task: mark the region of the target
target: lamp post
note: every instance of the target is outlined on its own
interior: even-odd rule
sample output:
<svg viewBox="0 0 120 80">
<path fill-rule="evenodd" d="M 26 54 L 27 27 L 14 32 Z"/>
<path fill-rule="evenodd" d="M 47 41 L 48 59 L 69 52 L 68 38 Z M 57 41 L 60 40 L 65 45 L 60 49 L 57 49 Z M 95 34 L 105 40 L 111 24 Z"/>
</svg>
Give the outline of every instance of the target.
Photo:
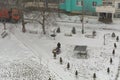
<svg viewBox="0 0 120 80">
<path fill-rule="evenodd" d="M 82 21 L 81 19 L 82 25 L 82 34 L 84 34 L 84 2 L 83 1 L 85 0 L 82 0 Z"/>
<path fill-rule="evenodd" d="M 3 21 L 4 29 L 5 31 L 6 29 L 6 21 Z"/>
<path fill-rule="evenodd" d="M 58 7 L 57 5 L 58 9 L 58 17 L 60 17 L 60 9 L 59 8 L 60 0 L 58 0 Z"/>
<path fill-rule="evenodd" d="M 105 44 L 105 33 L 104 35 L 104 46 Z"/>
<path fill-rule="evenodd" d="M 43 0 L 43 10 L 44 12 L 47 8 L 48 10 L 48 0 Z"/>
</svg>

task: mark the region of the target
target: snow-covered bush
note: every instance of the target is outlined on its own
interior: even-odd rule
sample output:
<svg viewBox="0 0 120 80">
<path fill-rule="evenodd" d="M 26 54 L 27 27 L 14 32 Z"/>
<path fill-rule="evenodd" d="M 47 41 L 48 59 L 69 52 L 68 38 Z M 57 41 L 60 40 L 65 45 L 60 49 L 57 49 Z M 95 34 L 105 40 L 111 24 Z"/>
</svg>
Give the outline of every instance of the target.
<svg viewBox="0 0 120 80">
<path fill-rule="evenodd" d="M 78 75 L 78 71 L 76 69 L 75 74 L 77 77 Z"/>
<path fill-rule="evenodd" d="M 119 36 L 117 36 L 116 39 L 117 43 L 119 40 Z"/>
<path fill-rule="evenodd" d="M 67 66 L 68 71 L 70 67 L 70 63 L 68 61 Z"/>
<path fill-rule="evenodd" d="M 113 32 L 111 36 L 114 38 L 115 37 L 116 37 L 115 33 Z"/>
<path fill-rule="evenodd" d="M 51 78 L 47 79 L 50 80 L 51 80 Z"/>
<path fill-rule="evenodd" d="M 114 44 L 114 48 L 117 48 L 117 46 L 115 42 Z"/>
<path fill-rule="evenodd" d="M 93 31 L 92 34 L 94 36 L 96 36 L 96 31 Z"/>
<path fill-rule="evenodd" d="M 94 73 L 93 76 L 94 80 L 96 77 L 96 73 Z"/>
<path fill-rule="evenodd" d="M 56 32 L 59 33 L 61 32 L 60 27 L 58 27 Z"/>
<path fill-rule="evenodd" d="M 60 57 L 60 64 L 64 63 L 63 62 L 62 57 Z"/>
<path fill-rule="evenodd" d="M 112 64 L 113 60 L 112 62 L 112 58 L 110 58 L 110 64 Z"/>
<path fill-rule="evenodd" d="M 107 71 L 108 75 L 110 72 L 110 68 L 108 66 Z"/>
<path fill-rule="evenodd" d="M 115 50 L 114 48 L 112 52 L 113 56 L 115 55 Z"/>
<path fill-rule="evenodd" d="M 76 30 L 74 26 L 72 29 L 72 34 L 76 34 Z"/>
</svg>

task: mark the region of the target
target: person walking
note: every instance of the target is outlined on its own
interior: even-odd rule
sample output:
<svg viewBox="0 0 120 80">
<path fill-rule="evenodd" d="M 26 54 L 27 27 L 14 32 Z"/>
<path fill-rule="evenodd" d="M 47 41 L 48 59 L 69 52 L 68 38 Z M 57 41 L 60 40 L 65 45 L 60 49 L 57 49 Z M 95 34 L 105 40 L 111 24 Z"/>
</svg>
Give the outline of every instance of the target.
<svg viewBox="0 0 120 80">
<path fill-rule="evenodd" d="M 59 41 L 57 44 L 57 48 L 59 48 L 60 50 L 61 46 L 60 42 Z"/>
</svg>

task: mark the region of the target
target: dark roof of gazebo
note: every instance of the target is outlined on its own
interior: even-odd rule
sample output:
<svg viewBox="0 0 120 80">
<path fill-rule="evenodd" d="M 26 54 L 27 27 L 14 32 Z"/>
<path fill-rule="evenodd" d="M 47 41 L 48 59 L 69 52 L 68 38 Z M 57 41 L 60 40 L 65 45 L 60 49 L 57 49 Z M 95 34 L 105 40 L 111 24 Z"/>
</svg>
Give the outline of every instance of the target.
<svg viewBox="0 0 120 80">
<path fill-rule="evenodd" d="M 74 47 L 74 51 L 86 51 L 87 47 L 88 46 L 83 46 L 77 45 Z"/>
</svg>

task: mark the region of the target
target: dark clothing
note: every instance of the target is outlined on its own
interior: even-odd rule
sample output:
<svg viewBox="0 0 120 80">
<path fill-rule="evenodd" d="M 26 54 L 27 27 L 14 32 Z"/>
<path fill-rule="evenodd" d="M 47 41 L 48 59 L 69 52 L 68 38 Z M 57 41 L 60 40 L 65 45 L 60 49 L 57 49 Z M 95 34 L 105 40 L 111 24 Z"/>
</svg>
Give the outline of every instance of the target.
<svg viewBox="0 0 120 80">
<path fill-rule="evenodd" d="M 57 45 L 57 48 L 61 48 L 61 44 L 59 42 Z"/>
</svg>

